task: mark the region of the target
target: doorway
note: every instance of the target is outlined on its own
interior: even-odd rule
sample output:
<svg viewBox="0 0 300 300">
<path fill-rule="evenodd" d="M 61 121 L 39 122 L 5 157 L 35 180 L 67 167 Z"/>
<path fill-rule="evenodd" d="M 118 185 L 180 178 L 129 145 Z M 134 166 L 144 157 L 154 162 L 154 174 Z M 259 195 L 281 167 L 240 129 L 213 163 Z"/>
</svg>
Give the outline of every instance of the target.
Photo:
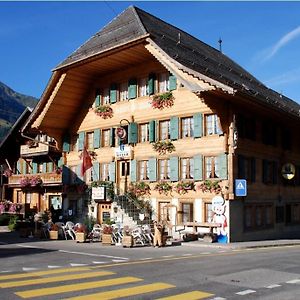
<svg viewBox="0 0 300 300">
<path fill-rule="evenodd" d="M 128 186 L 130 179 L 129 174 L 130 176 L 130 161 L 128 160 L 119 160 L 117 164 L 117 172 L 118 176 L 117 177 L 118 187 L 121 193 L 123 193 L 127 192 Z"/>
</svg>

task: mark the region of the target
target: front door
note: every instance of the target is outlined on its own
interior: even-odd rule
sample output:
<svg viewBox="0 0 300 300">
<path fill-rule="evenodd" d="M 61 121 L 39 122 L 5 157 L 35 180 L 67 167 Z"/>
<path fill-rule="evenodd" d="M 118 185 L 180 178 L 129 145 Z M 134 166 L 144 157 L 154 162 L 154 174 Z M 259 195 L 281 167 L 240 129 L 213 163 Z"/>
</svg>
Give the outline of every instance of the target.
<svg viewBox="0 0 300 300">
<path fill-rule="evenodd" d="M 117 164 L 118 164 L 118 168 L 117 172 L 118 176 L 118 187 L 121 193 L 123 193 L 127 191 L 128 186 L 130 178 L 130 161 L 128 160 L 119 160 Z"/>
</svg>

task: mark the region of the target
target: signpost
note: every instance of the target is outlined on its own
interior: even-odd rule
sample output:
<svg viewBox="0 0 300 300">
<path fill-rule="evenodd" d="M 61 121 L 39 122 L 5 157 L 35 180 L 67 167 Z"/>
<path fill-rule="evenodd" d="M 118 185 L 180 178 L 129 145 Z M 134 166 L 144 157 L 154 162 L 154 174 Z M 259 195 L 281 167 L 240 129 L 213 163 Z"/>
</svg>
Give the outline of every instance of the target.
<svg viewBox="0 0 300 300">
<path fill-rule="evenodd" d="M 240 197 L 244 197 L 247 196 L 247 181 L 244 179 L 236 179 L 235 182 L 235 195 Z"/>
</svg>

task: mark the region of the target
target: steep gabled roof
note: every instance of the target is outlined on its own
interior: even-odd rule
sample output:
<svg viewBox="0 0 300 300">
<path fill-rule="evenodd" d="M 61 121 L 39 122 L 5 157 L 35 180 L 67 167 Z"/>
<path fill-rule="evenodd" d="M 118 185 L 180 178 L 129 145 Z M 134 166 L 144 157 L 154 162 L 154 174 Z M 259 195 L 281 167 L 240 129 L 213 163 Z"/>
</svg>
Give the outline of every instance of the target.
<svg viewBox="0 0 300 300">
<path fill-rule="evenodd" d="M 114 19 L 106 26 L 97 33 L 64 61 L 55 68 L 60 69 L 86 59 L 133 40 L 144 37 L 148 34 L 150 38 L 163 52 L 183 66 L 230 87 L 238 92 L 254 97 L 266 104 L 282 110 L 299 117 L 300 106 L 295 102 L 288 98 L 268 88 L 248 72 L 221 52 L 204 43 L 187 33 L 136 7 L 131 6 Z"/>
</svg>

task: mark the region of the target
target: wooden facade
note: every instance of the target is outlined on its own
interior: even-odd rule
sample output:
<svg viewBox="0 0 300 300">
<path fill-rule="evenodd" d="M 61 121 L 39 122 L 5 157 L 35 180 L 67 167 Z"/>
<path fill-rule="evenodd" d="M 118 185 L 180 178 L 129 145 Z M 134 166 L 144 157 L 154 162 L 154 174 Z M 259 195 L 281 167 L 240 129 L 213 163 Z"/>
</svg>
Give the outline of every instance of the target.
<svg viewBox="0 0 300 300">
<path fill-rule="evenodd" d="M 56 68 L 39 104 L 31 116 L 27 128 L 38 129 L 55 138 L 65 157 L 64 185 L 77 186 L 77 190 L 68 189 L 66 196 L 66 205 L 76 207 L 77 211 L 88 213 L 89 195 L 80 191 L 80 184 L 89 186 L 93 181 L 112 181 L 118 194 L 124 194 L 131 183 L 143 181 L 151 186 L 151 194 L 145 198 L 150 201 L 154 212 L 153 218 L 168 221 L 174 228 L 193 222 L 223 224 L 217 230 L 221 242 L 282 237 L 296 233 L 300 225 L 300 171 L 299 141 L 293 139 L 300 125 L 296 104 L 267 89 L 242 69 L 215 50 L 195 39 L 186 45 L 183 40 L 192 38 L 181 31 L 181 41 L 177 42 L 178 30 L 160 20 L 150 23 L 154 17 L 136 8 L 129 8 L 105 29 L 94 37 Z M 141 32 L 139 36 L 127 36 L 116 33 L 116 28 L 123 28 L 122 18 L 132 18 L 133 25 L 137 14 L 144 25 L 131 32 Z M 160 109 L 152 107 L 153 97 L 167 92 L 173 95 L 173 105 Z M 84 144 L 93 155 L 93 167 L 81 176 L 82 152 Z M 171 140 L 176 150 L 161 155 L 153 149 L 154 142 Z M 289 162 L 297 167 L 294 179 L 287 181 L 281 177 L 281 167 Z M 247 179 L 248 193 L 246 197 L 236 197 L 235 192 L 235 179 Z M 210 58 L 200 53 L 202 47 L 207 47 L 205 54 L 210 53 L 212 58 L 220 59 L 219 65 L 211 59 L 211 69 L 198 67 L 201 62 L 209 64 Z M 94 112 L 99 105 L 109 105 L 111 115 L 102 117 Z M 167 183 L 173 187 L 169 193 L 161 193 L 155 188 L 159 182 Z M 194 183 L 194 187 L 183 192 L 175 187 L 182 182 Z M 127 134 L 121 146 L 115 131 L 122 127 Z M 93 216 L 101 215 L 101 204 L 93 206 Z M 105 39 L 111 34 L 114 38 L 106 46 Z M 216 69 L 224 72 L 224 76 L 215 76 Z M 195 63 L 187 63 L 190 54 Z M 250 87 L 243 83 L 239 85 L 238 80 L 244 80 Z M 161 40 L 154 37 L 161 31 Z M 168 25 L 169 33 L 163 27 Z M 204 226 L 200 231 L 208 231 Z"/>
</svg>

